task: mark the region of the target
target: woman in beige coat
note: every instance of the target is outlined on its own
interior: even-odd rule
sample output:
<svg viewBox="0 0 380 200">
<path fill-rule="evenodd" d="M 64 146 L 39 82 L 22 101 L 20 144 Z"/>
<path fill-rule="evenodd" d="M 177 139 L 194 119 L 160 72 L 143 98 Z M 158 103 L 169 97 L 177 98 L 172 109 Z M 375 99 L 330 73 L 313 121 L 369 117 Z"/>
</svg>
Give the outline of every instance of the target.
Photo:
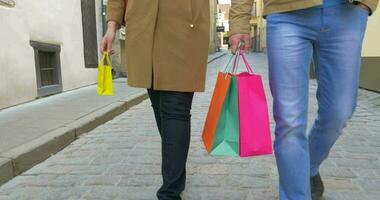
<svg viewBox="0 0 380 200">
<path fill-rule="evenodd" d="M 186 163 L 190 139 L 190 111 L 194 92 L 204 92 L 209 40 L 209 1 L 205 0 L 174 1 L 170 0 L 129 0 L 127 7 L 124 0 L 108 0 L 107 9 L 107 31 L 102 41 L 101 46 L 102 51 L 111 51 L 116 31 L 125 19 L 126 31 L 126 54 L 121 56 L 126 56 L 127 64 L 128 84 L 134 87 L 147 88 L 154 112 L 158 128 L 162 141 L 162 168 L 163 184 L 157 193 L 158 199 L 181 199 L 180 194 L 185 189 L 186 175 Z"/>
</svg>

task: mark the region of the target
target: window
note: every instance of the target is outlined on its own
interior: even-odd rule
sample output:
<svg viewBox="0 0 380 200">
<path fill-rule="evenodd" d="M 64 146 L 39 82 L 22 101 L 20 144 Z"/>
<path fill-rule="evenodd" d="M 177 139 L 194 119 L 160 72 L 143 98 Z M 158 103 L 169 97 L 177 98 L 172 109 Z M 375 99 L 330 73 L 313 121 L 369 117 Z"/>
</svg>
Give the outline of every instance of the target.
<svg viewBox="0 0 380 200">
<path fill-rule="evenodd" d="M 58 45 L 43 43 L 34 41 L 30 41 L 31 46 L 34 48 L 35 58 L 35 64 L 37 81 L 38 95 L 40 97 L 54 94 L 62 92 L 61 70 L 60 67 L 60 46 Z"/>
</svg>

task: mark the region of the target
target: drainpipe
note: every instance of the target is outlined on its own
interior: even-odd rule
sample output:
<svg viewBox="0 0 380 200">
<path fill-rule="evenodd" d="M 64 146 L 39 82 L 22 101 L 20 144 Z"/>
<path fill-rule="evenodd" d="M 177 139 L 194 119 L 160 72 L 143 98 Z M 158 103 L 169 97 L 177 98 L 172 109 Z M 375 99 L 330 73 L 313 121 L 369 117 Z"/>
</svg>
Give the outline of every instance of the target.
<svg viewBox="0 0 380 200">
<path fill-rule="evenodd" d="M 101 5 L 102 13 L 102 22 L 103 32 L 103 36 L 106 32 L 107 27 L 106 20 L 106 10 L 107 8 L 105 3 L 107 3 L 103 1 L 105 0 L 101 0 L 101 3 L 102 7 Z"/>
</svg>

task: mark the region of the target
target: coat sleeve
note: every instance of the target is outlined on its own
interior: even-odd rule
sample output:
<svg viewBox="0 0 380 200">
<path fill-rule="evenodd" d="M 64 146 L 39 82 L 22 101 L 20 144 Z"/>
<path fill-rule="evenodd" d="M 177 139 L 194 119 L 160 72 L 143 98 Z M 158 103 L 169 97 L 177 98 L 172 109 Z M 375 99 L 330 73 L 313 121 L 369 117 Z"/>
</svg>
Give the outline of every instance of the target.
<svg viewBox="0 0 380 200">
<path fill-rule="evenodd" d="M 376 11 L 378 4 L 379 0 L 355 0 L 354 3 L 356 2 L 360 2 L 366 5 L 370 8 L 370 15 L 371 15 Z"/>
<path fill-rule="evenodd" d="M 110 21 L 114 21 L 118 23 L 118 27 L 120 27 L 123 21 L 125 13 L 125 0 L 108 0 L 107 5 L 107 17 L 106 15 L 107 22 Z"/>
<path fill-rule="evenodd" d="M 229 17 L 229 27 L 230 25 L 229 31 L 229 35 L 237 34 L 238 33 L 242 34 L 246 33 L 250 33 L 251 28 L 249 22 L 251 18 L 251 11 L 253 4 L 253 0 L 231 0 L 231 5 Z"/>
</svg>

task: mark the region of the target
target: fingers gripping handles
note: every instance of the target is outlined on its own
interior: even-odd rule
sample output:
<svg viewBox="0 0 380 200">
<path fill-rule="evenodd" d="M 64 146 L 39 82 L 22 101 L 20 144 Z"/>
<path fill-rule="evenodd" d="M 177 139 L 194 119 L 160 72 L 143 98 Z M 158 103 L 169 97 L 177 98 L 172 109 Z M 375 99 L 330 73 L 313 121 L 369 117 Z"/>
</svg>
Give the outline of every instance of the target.
<svg viewBox="0 0 380 200">
<path fill-rule="evenodd" d="M 224 70 L 225 73 L 229 73 L 236 74 L 237 70 L 238 70 L 240 58 L 242 58 L 243 61 L 245 65 L 247 72 L 251 74 L 254 74 L 254 72 L 252 68 L 249 64 L 247 60 L 241 47 L 242 46 L 241 44 L 243 43 L 240 43 L 239 46 L 239 51 L 237 51 L 235 55 L 231 55 L 231 56 Z M 232 66 L 231 68 L 230 64 L 233 59 L 234 61 Z"/>
</svg>

